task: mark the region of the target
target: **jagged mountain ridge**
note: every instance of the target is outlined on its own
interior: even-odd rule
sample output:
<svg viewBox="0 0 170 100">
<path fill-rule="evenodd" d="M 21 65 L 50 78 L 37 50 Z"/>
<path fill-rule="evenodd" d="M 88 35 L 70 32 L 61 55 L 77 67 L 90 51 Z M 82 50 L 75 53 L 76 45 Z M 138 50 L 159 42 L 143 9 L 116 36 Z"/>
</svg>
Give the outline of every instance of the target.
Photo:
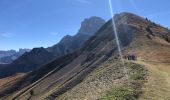
<svg viewBox="0 0 170 100">
<path fill-rule="evenodd" d="M 11 63 L 18 58 L 23 54 L 26 52 L 29 52 L 31 50 L 27 49 L 19 49 L 19 51 L 12 50 L 4 51 L 0 51 L 0 63 L 7 64 Z"/>
<path fill-rule="evenodd" d="M 88 19 L 85 19 L 81 24 L 81 28 L 79 29 L 78 34 L 92 35 L 96 32 L 100 27 L 101 29 L 101 24 L 102 26 L 105 22 L 105 20 L 104 20 L 99 17 L 94 16 Z M 93 23 L 96 24 L 94 27 Z M 93 30 L 96 29 L 97 29 L 97 30 Z"/>
<path fill-rule="evenodd" d="M 85 41 L 86 41 L 102 26 L 105 22 L 102 18 L 96 17 L 92 17 L 88 19 L 87 19 L 82 22 L 82 27 L 81 25 L 80 30 L 83 30 L 83 34 L 82 31 L 77 33 L 77 34 L 73 36 L 68 36 L 70 35 L 65 36 L 60 42 L 53 46 L 48 48 L 35 48 L 28 53 L 25 54 L 20 57 L 10 64 L 5 67 L 1 68 L 0 73 L 0 78 L 8 77 L 9 76 L 18 73 L 23 73 L 31 71 L 35 69 L 41 65 L 45 64 L 52 60 L 52 59 L 60 57 L 64 55 L 72 52 L 77 49 L 78 49 L 83 46 Z M 10 72 L 9 70 L 10 68 Z M 86 28 L 87 27 L 89 28 Z"/>
<path fill-rule="evenodd" d="M 114 37 L 111 20 L 110 20 L 92 37 L 88 40 L 82 48 L 68 55 L 63 56 L 45 65 L 33 72 L 29 74 L 15 84 L 11 86 L 6 90 L 1 90 L 2 92 L 7 94 L 14 93 L 7 97 L 8 99 L 11 98 L 20 100 L 25 99 L 29 99 L 33 100 L 38 99 L 45 99 L 49 100 L 60 99 L 68 99 L 74 100 L 80 97 L 74 93 L 76 92 L 69 92 L 74 90 L 75 87 L 79 89 L 78 85 L 84 81 L 89 74 L 94 72 L 95 69 L 101 66 L 111 59 L 113 62 L 109 63 L 109 66 L 113 65 L 113 70 L 115 67 L 115 73 L 119 73 L 117 78 L 115 79 L 119 80 L 117 84 L 124 82 L 126 78 L 124 72 L 123 74 L 122 66 L 119 61 L 114 61 L 117 57 L 117 50 L 116 43 Z M 119 38 L 123 49 L 123 54 L 130 52 L 136 53 L 136 55 L 141 57 L 144 59 L 148 58 L 147 53 L 145 49 L 150 50 L 157 51 L 160 46 L 166 51 L 156 52 L 161 54 L 169 51 L 170 46 L 168 42 L 167 38 L 169 38 L 170 32 L 169 30 L 151 22 L 143 18 L 133 14 L 129 13 L 122 13 L 115 16 L 118 33 Z M 103 90 L 90 91 L 93 87 L 87 91 L 97 94 L 95 92 L 104 93 Z M 90 81 L 89 84 L 92 83 L 100 83 L 97 81 Z M 148 32 L 147 26 L 153 27 Z M 85 95 L 80 98 L 88 98 L 88 96 L 89 95 Z M 112 77 L 108 77 L 114 79 L 114 73 L 111 72 L 113 75 Z M 121 69 L 118 69 L 117 66 L 120 66 Z M 94 99 L 93 96 L 89 97 L 89 98 Z M 152 56 L 148 56 L 153 60 Z M 158 41 L 157 39 L 158 38 L 162 41 Z M 168 52 L 166 56 L 170 55 Z M 93 73 L 95 74 L 99 77 L 97 73 Z M 107 89 L 113 88 L 111 86 Z M 34 93 L 30 94 L 32 90 Z M 153 31 L 157 29 L 157 32 Z M 149 34 L 152 37 L 148 37 Z M 104 66 L 102 70 L 106 68 Z M 98 88 L 101 85 L 97 85 Z M 155 36 L 152 35 L 154 32 Z M 82 89 L 84 91 L 87 89 Z M 110 86 L 110 82 L 109 85 Z"/>
<path fill-rule="evenodd" d="M 40 64 L 44 64 L 43 63 L 53 59 L 54 58 L 53 54 L 48 52 L 45 48 L 34 48 L 34 49 L 29 52 L 28 52 L 24 54 L 20 57 L 18 58 L 20 59 L 17 59 L 12 63 L 9 65 L 8 65 L 2 69 L 0 71 L 1 72 L 0 75 L 2 77 L 10 76 L 16 73 L 25 73 L 34 69 L 35 67 L 33 66 L 39 66 Z"/>
<path fill-rule="evenodd" d="M 13 54 L 17 52 L 14 50 L 10 50 L 8 51 L 0 51 L 0 58 L 7 56 L 13 55 Z"/>
<path fill-rule="evenodd" d="M 85 19 L 81 24 L 81 26 L 77 34 L 73 36 L 67 35 L 57 44 L 51 47 L 50 47 L 46 49 L 50 52 L 52 52 L 59 57 L 60 56 L 70 53 L 83 46 L 84 43 L 92 36 L 93 36 L 96 31 L 101 28 L 101 26 L 105 24 L 105 20 L 102 19 L 98 17 L 93 16 L 95 17 L 88 18 L 90 19 Z"/>
</svg>

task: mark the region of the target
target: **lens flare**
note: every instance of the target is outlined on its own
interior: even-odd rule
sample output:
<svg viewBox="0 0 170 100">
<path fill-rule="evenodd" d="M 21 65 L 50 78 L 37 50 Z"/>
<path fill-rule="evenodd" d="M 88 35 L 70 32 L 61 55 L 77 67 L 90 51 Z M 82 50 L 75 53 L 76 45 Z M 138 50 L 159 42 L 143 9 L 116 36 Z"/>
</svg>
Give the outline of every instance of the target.
<svg viewBox="0 0 170 100">
<path fill-rule="evenodd" d="M 120 43 L 117 30 L 115 20 L 113 16 L 114 16 L 112 7 L 112 3 L 111 0 L 109 0 L 110 14 L 111 14 L 112 22 L 113 25 L 112 26 L 114 33 L 117 45 L 120 58 L 124 67 L 124 72 L 126 75 L 127 71 L 127 70 L 125 66 L 125 62 L 123 58 L 122 51 L 121 50 Z"/>
</svg>

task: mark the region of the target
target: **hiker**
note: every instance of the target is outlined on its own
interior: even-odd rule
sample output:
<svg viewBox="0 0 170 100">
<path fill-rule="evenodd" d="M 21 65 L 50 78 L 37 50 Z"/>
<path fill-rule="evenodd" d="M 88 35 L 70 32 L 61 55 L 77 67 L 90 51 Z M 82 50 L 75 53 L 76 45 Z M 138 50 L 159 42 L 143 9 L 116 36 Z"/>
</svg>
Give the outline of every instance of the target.
<svg viewBox="0 0 170 100">
<path fill-rule="evenodd" d="M 131 57 L 132 59 L 130 60 L 135 60 L 135 56 L 133 55 L 131 55 Z"/>
<path fill-rule="evenodd" d="M 136 61 L 137 59 L 138 58 L 134 55 L 128 55 L 127 58 L 127 60 L 131 60 Z"/>
<path fill-rule="evenodd" d="M 130 55 L 128 55 L 128 60 L 132 60 L 132 56 Z"/>
<path fill-rule="evenodd" d="M 124 59 L 127 59 L 127 56 L 125 54 Z"/>
</svg>

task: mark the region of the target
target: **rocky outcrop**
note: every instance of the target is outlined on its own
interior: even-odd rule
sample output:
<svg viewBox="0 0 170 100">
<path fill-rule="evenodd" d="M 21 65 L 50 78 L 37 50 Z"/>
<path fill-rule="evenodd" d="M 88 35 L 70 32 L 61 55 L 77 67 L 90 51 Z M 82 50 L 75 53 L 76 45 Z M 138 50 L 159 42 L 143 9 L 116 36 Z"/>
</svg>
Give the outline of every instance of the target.
<svg viewBox="0 0 170 100">
<path fill-rule="evenodd" d="M 81 34 L 92 35 L 97 31 L 99 31 L 97 30 L 101 28 L 101 27 L 105 22 L 106 21 L 102 19 L 99 17 L 94 17 L 96 16 L 89 18 L 90 19 L 85 19 L 81 24 L 81 28 L 79 29 L 78 34 Z"/>
</svg>

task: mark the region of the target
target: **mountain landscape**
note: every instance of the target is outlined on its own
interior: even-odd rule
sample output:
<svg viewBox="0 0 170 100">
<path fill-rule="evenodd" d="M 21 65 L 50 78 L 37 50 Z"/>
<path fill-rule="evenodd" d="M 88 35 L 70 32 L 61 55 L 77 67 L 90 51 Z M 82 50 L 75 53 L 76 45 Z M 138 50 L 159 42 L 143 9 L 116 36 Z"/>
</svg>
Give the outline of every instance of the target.
<svg viewBox="0 0 170 100">
<path fill-rule="evenodd" d="M 16 53 L 16 51 L 14 50 L 10 50 L 8 51 L 0 51 L 0 57 L 2 58 L 3 57 L 12 55 Z"/>
<path fill-rule="evenodd" d="M 19 49 L 19 51 L 12 50 L 6 51 L 0 51 L 0 64 L 7 64 L 11 63 L 18 58 L 23 54 L 26 52 L 29 52 L 31 50 L 27 49 Z"/>
<path fill-rule="evenodd" d="M 17 73 L 25 73 L 23 74 L 19 74 L 17 78 L 0 86 L 0 98 L 3 100 L 138 100 L 169 100 L 170 98 L 170 60 L 170 30 L 147 19 L 131 13 L 124 12 L 124 13 L 117 14 L 113 17 L 114 18 L 119 40 L 122 50 L 123 58 L 128 55 L 134 55 L 138 58 L 134 62 L 133 60 L 121 59 L 119 53 L 115 35 L 115 31 L 113 28 L 113 22 L 111 19 L 105 23 L 105 21 L 97 17 L 92 17 L 91 19 L 87 19 L 82 22 L 79 32 L 74 36 L 66 36 L 57 44 L 48 48 L 35 48 L 29 52 L 25 53 L 11 64 L 2 66 L 0 70 L 0 74 L 1 78 L 13 75 Z M 9 71 L 8 68 L 15 68 Z"/>
<path fill-rule="evenodd" d="M 67 35 L 61 39 L 61 41 L 57 44 L 51 47 L 47 48 L 48 51 L 51 52 L 58 57 L 59 57 L 72 52 L 76 50 L 77 49 L 81 48 L 84 44 L 90 37 L 94 35 L 94 33 L 98 30 L 105 24 L 105 20 L 99 17 L 96 17 L 94 16 L 88 19 L 85 19 L 81 24 L 81 26 L 79 30 L 76 35 L 73 36 Z"/>
<path fill-rule="evenodd" d="M 21 51 L 17 53 L 14 52 L 16 51 L 11 51 L 11 54 L 4 58 L 1 59 L 3 60 L 9 60 L 15 55 L 22 54 L 24 54 L 17 59 L 16 59 L 11 63 L 7 65 L 1 65 L 0 76 L 0 78 L 4 78 L 9 76 L 14 75 L 18 73 L 26 73 L 30 71 L 32 71 L 39 67 L 39 66 L 47 63 L 52 60 L 60 57 L 64 55 L 72 52 L 77 49 L 81 48 L 86 41 L 102 26 L 105 22 L 102 18 L 96 17 L 92 17 L 88 19 L 86 19 L 84 20 L 81 25 L 80 29 L 76 35 L 72 36 L 66 35 L 68 36 L 63 37 L 63 38 L 60 42 L 53 46 L 48 48 L 42 48 L 44 47 L 39 48 L 35 48 L 33 49 L 29 52 L 24 53 L 23 50 L 19 50 Z M 10 51 L 9 52 L 10 54 Z"/>
</svg>

